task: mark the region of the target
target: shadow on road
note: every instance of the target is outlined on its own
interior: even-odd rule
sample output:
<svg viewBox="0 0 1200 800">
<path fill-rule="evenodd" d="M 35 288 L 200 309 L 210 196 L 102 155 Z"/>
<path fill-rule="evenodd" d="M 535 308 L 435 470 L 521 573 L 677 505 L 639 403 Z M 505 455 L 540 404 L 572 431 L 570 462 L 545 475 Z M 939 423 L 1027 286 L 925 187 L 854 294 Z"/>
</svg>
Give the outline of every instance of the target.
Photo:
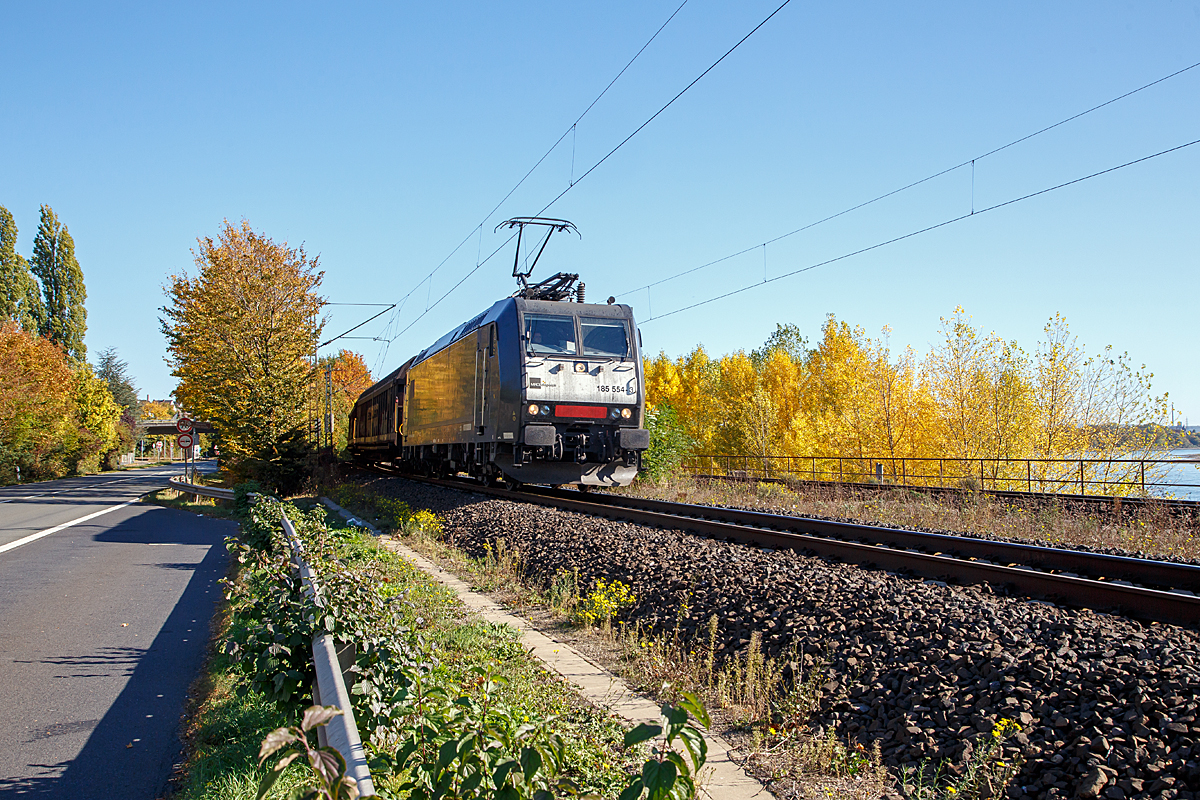
<svg viewBox="0 0 1200 800">
<path fill-rule="evenodd" d="M 71 667 L 125 667 L 130 679 L 102 719 L 60 723 L 33 732 L 35 738 L 92 732 L 75 760 L 54 764 L 30 764 L 32 775 L 0 779 L 0 795 L 17 797 L 90 798 L 120 798 L 152 800 L 162 795 L 172 770 L 183 754 L 178 732 L 188 687 L 201 666 L 209 636 L 209 625 L 221 592 L 217 581 L 225 574 L 227 558 L 222 539 L 236 532 L 236 524 L 163 508 L 150 525 L 142 514 L 94 537 L 97 542 L 208 545 L 205 556 L 198 563 L 159 563 L 150 558 L 147 562 L 165 569 L 193 571 L 192 576 L 149 648 L 105 647 L 94 653 L 48 658 L 43 662 Z M 85 677 L 90 673 L 67 670 L 71 677 Z"/>
</svg>

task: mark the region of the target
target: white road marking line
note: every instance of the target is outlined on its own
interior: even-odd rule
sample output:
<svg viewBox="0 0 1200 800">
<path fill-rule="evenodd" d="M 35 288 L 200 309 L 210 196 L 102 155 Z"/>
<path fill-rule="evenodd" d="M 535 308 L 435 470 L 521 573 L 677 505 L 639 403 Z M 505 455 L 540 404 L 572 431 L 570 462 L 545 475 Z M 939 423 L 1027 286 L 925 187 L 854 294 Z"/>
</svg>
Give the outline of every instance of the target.
<svg viewBox="0 0 1200 800">
<path fill-rule="evenodd" d="M 137 502 L 137 500 L 133 500 L 124 503 L 106 508 L 53 527 L 38 532 L 0 546 L 0 553 L 3 553 L 52 534 L 64 529 L 90 520 L 113 511 L 123 508 Z"/>
<path fill-rule="evenodd" d="M 141 476 L 108 481 L 102 481 L 94 484 L 82 486 L 74 486 L 40 494 L 32 495 L 21 497 L 14 497 L 0 500 L 0 503 L 12 502 L 18 500 L 27 500 L 50 496 L 75 489 L 99 489 L 116 484 L 137 480 L 145 480 Z"/>
</svg>

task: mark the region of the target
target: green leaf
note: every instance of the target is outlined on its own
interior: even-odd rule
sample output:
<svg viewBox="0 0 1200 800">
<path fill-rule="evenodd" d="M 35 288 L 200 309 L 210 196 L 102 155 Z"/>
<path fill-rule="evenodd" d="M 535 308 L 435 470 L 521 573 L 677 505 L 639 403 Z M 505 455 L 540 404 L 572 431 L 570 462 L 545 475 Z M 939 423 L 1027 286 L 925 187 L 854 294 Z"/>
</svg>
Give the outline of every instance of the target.
<svg viewBox="0 0 1200 800">
<path fill-rule="evenodd" d="M 653 773 L 651 780 L 646 780 L 644 769 L 643 773 L 643 780 L 646 784 L 650 800 L 661 800 L 670 792 L 675 783 L 677 772 L 677 766 L 669 759 L 662 762 L 647 762 L 654 763 L 659 767 Z"/>
<path fill-rule="evenodd" d="M 662 730 L 661 726 L 646 723 L 642 723 L 631 730 L 626 732 L 624 736 L 624 743 L 626 747 L 629 747 L 651 739 L 661 734 Z"/>
<path fill-rule="evenodd" d="M 291 728 L 281 727 L 269 733 L 263 741 L 260 748 L 258 759 L 260 765 L 266 759 L 282 748 L 298 740 L 298 738 Z"/>
<path fill-rule="evenodd" d="M 662 706 L 662 714 L 667 723 L 666 732 L 666 737 L 668 742 L 673 741 L 680 731 L 686 726 L 688 719 L 688 712 L 683 709 L 668 705 Z"/>
<path fill-rule="evenodd" d="M 680 731 L 680 739 L 688 752 L 693 763 L 692 773 L 696 775 L 707 760 L 707 742 L 702 733 L 696 729 L 690 726 Z"/>
<path fill-rule="evenodd" d="M 527 783 L 531 781 L 533 777 L 540 769 L 543 763 L 541 754 L 536 749 L 528 747 L 522 747 L 520 755 L 520 760 L 522 772 Z"/>
<path fill-rule="evenodd" d="M 493 774 L 493 784 L 496 789 L 500 789 L 507 779 L 509 774 L 518 766 L 518 762 L 513 759 L 506 759 L 498 765 Z"/>
<path fill-rule="evenodd" d="M 683 691 L 681 695 L 679 706 L 689 712 L 698 723 L 706 729 L 710 727 L 711 723 L 709 715 L 706 708 L 697 695 L 691 692 Z"/>
<path fill-rule="evenodd" d="M 342 715 L 343 711 L 337 707 L 332 705 L 328 706 L 312 706 L 305 710 L 301 725 L 301 729 L 306 732 L 314 728 L 325 725 L 333 717 Z"/>
<path fill-rule="evenodd" d="M 638 800 L 642 795 L 644 789 L 644 785 L 641 778 L 637 777 L 629 786 L 624 789 L 618 797 L 618 800 Z"/>
<path fill-rule="evenodd" d="M 448 740 L 442 744 L 439 750 L 438 769 L 445 769 L 454 760 L 457 755 L 457 742 L 454 740 Z"/>
</svg>

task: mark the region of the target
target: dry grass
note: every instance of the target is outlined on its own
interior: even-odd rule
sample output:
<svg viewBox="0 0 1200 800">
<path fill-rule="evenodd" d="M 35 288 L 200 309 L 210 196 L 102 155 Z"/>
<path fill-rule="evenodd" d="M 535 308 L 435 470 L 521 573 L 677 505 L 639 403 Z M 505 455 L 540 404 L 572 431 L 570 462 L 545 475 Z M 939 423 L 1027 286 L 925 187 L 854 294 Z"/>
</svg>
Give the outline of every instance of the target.
<svg viewBox="0 0 1200 800">
<path fill-rule="evenodd" d="M 1052 543 L 1058 545 L 1117 549 L 1148 554 L 1200 560 L 1200 522 L 1194 517 L 1175 514 L 1167 507 L 1151 505 L 1118 513 L 1094 511 L 1064 504 L 1024 503 L 998 499 L 986 494 L 969 494 L 958 497 L 939 497 L 900 489 L 863 492 L 827 485 L 710 481 L 683 476 L 659 483 L 638 481 L 625 491 L 635 496 L 675 502 L 735 507 L 801 516 L 817 516 L 916 528 L 964 532 L 993 538 Z"/>
</svg>

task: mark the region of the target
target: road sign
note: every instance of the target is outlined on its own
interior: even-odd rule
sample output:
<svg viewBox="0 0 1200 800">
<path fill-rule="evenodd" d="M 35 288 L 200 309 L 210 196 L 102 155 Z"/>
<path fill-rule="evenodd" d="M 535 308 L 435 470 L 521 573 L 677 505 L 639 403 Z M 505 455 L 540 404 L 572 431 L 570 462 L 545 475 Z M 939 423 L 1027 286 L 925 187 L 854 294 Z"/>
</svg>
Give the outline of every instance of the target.
<svg viewBox="0 0 1200 800">
<path fill-rule="evenodd" d="M 194 438 L 192 434 L 188 433 L 182 433 L 178 435 L 176 442 L 180 448 L 185 449 L 192 447 L 194 443 Z"/>
<path fill-rule="evenodd" d="M 176 422 L 176 429 L 182 434 L 188 434 L 192 432 L 194 426 L 193 419 L 182 416 Z"/>
</svg>

